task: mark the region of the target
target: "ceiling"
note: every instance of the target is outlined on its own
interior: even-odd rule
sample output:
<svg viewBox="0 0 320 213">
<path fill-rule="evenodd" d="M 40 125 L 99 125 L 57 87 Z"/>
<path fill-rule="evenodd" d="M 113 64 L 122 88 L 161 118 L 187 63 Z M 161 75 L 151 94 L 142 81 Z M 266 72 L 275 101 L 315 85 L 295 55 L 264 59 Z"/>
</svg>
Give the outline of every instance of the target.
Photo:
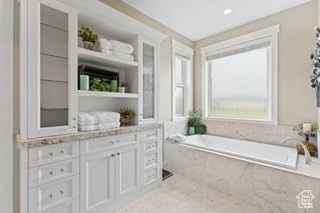
<svg viewBox="0 0 320 213">
<path fill-rule="evenodd" d="M 121 0 L 124 2 L 175 31 L 193 41 L 196 41 L 207 37 L 250 22 L 270 15 L 307 2 L 311 0 Z M 229 15 L 224 15 L 223 10 L 231 8 L 233 12 Z"/>
</svg>

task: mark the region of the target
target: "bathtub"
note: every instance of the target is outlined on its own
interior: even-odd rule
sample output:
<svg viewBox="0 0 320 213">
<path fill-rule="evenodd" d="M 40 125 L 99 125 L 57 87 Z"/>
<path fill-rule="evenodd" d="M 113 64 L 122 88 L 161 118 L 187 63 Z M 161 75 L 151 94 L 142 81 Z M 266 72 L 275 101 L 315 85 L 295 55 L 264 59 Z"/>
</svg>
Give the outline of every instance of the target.
<svg viewBox="0 0 320 213">
<path fill-rule="evenodd" d="M 238 157 L 250 160 L 273 165 L 287 168 L 292 169 L 296 169 L 297 161 L 298 154 L 296 149 L 294 148 L 280 146 L 242 140 L 215 136 L 209 135 L 194 135 L 192 136 L 187 136 L 187 140 L 182 145 L 194 147 L 216 152 L 226 155 Z"/>
</svg>

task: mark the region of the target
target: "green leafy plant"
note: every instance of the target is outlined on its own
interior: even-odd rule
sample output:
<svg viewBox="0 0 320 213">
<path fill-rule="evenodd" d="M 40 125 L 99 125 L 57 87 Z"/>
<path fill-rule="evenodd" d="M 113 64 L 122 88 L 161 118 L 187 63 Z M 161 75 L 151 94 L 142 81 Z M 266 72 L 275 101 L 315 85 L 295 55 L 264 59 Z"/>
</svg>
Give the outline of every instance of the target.
<svg viewBox="0 0 320 213">
<path fill-rule="evenodd" d="M 78 31 L 78 36 L 81 37 L 83 42 L 87 41 L 88 42 L 93 42 L 91 43 L 95 44 L 98 38 L 97 34 L 93 33 L 86 25 L 82 25 Z"/>
<path fill-rule="evenodd" d="M 130 119 L 136 116 L 136 115 L 135 111 L 126 107 L 127 108 L 120 108 L 119 114 L 120 112 L 120 118 L 123 119 Z"/>
<path fill-rule="evenodd" d="M 191 124 L 195 123 L 195 124 L 199 123 L 202 117 L 202 113 L 200 109 L 197 109 L 195 108 L 191 110 L 188 112 L 189 118 L 190 116 L 189 121 L 193 120 L 192 121 Z"/>
<path fill-rule="evenodd" d="M 102 78 L 92 78 L 94 79 L 90 79 L 89 85 L 89 89 L 93 91 L 97 91 L 110 92 L 111 90 L 111 83 L 110 85 L 109 80 Z"/>
<path fill-rule="evenodd" d="M 197 123 L 199 124 L 196 124 L 195 129 L 195 133 L 198 134 L 205 134 L 207 131 L 207 126 L 201 123 Z"/>
<path fill-rule="evenodd" d="M 195 133 L 198 134 L 205 134 L 207 130 L 207 126 L 201 123 L 202 115 L 202 111 L 199 109 L 194 108 L 188 112 L 189 117 L 190 117 L 188 121 L 188 126 L 191 127 L 195 127 Z"/>
</svg>

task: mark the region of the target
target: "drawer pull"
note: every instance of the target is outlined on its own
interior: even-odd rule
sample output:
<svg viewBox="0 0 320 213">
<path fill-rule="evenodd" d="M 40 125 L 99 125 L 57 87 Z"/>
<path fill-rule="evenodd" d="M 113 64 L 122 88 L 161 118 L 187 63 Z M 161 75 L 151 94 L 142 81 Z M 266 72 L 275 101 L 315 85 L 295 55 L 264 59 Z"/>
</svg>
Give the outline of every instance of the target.
<svg viewBox="0 0 320 213">
<path fill-rule="evenodd" d="M 116 155 L 112 154 L 111 153 L 111 157 L 114 157 Z"/>
<path fill-rule="evenodd" d="M 49 198 L 53 198 L 54 197 L 53 194 L 49 194 Z"/>
<path fill-rule="evenodd" d="M 48 154 L 51 156 L 53 156 L 53 153 L 51 152 Z"/>
<path fill-rule="evenodd" d="M 62 150 L 59 152 L 62 154 L 65 152 Z"/>
<path fill-rule="evenodd" d="M 63 174 L 64 170 L 64 169 L 60 169 L 60 170 Z"/>
<path fill-rule="evenodd" d="M 52 177 L 53 173 L 52 170 L 51 172 L 50 170 L 49 175 L 51 175 Z"/>
<path fill-rule="evenodd" d="M 117 143 L 121 142 L 119 141 L 121 140 L 116 140 Z"/>
<path fill-rule="evenodd" d="M 120 154 L 121 153 L 117 153 L 118 157 Z"/>
<path fill-rule="evenodd" d="M 60 190 L 60 194 L 64 194 L 64 191 L 62 190 Z"/>
<path fill-rule="evenodd" d="M 111 140 L 111 144 L 114 144 L 113 140 L 112 142 Z"/>
</svg>

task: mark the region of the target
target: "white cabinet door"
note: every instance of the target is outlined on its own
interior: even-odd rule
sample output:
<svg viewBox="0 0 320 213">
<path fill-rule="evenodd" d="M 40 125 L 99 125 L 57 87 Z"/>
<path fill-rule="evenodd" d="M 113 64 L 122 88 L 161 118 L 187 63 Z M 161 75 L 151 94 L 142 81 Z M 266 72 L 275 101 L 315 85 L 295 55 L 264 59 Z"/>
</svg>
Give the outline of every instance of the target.
<svg viewBox="0 0 320 213">
<path fill-rule="evenodd" d="M 57 0 L 28 0 L 28 64 L 27 68 L 28 72 L 28 79 L 21 79 L 28 81 L 28 138 L 73 133 L 77 131 L 77 48 L 77 30 L 78 26 L 77 21 L 77 10 Z"/>
<path fill-rule="evenodd" d="M 135 193 L 140 190 L 140 155 L 141 151 L 140 148 L 140 144 L 135 144 L 137 145 L 132 145 L 119 148 L 115 150 L 116 156 L 116 178 L 115 182 L 116 186 L 116 202 L 127 196 Z"/>
<path fill-rule="evenodd" d="M 140 80 L 139 91 L 140 96 L 139 109 L 139 124 L 148 123 L 152 123 L 157 121 L 157 108 L 158 96 L 157 98 L 158 90 L 157 76 L 158 72 L 158 43 L 145 38 L 138 36 L 139 46 L 138 50 L 139 52 L 139 76 Z"/>
<path fill-rule="evenodd" d="M 100 209 L 104 208 L 114 203 L 114 165 L 114 150 L 110 150 L 99 153 L 82 157 L 81 156 L 80 163 L 80 200 L 81 212 L 84 213 L 95 212 Z"/>
</svg>

